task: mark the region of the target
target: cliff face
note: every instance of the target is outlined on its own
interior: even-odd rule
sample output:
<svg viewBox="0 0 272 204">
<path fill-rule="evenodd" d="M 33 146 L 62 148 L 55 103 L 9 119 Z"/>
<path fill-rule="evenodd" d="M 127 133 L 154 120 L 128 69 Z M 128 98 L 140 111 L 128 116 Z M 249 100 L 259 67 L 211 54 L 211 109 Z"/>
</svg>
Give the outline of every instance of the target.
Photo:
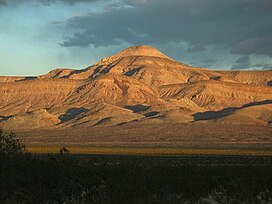
<svg viewBox="0 0 272 204">
<path fill-rule="evenodd" d="M 270 125 L 272 121 L 272 71 L 216 71 L 205 69 L 195 68 L 175 61 L 163 54 L 155 48 L 148 46 L 133 46 L 110 57 L 104 58 L 95 64 L 83 70 L 63 69 L 56 69 L 45 75 L 33 78 L 17 77 L 0 77 L 0 126 L 9 129 L 21 129 L 52 128 L 76 126 L 84 127 L 97 126 L 111 126 L 129 123 L 182 123 L 203 121 L 233 124 L 243 124 Z"/>
</svg>

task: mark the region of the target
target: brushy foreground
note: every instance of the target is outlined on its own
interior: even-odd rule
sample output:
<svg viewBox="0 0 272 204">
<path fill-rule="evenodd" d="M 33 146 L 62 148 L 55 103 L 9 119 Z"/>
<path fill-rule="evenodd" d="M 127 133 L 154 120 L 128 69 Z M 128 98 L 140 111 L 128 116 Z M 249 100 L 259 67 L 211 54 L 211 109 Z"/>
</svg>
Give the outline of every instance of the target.
<svg viewBox="0 0 272 204">
<path fill-rule="evenodd" d="M 42 155 L 20 154 L 2 154 L 0 158 L 0 203 L 123 203 L 214 203 L 238 203 L 248 204 L 253 203 L 272 203 L 272 157 L 242 156 L 159 156 L 85 155 Z"/>
</svg>

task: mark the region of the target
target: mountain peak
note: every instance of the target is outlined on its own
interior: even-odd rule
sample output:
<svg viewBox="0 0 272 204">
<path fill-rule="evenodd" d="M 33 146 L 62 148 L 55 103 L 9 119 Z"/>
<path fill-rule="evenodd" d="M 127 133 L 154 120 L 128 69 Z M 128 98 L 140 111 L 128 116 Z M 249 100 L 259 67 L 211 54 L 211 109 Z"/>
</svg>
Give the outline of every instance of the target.
<svg viewBox="0 0 272 204">
<path fill-rule="evenodd" d="M 167 56 L 162 53 L 157 49 L 151 46 L 145 45 L 142 45 L 138 46 L 133 46 L 126 49 L 119 53 L 125 56 L 150 56 L 155 57 L 168 58 Z"/>
<path fill-rule="evenodd" d="M 147 45 L 140 45 L 138 46 L 132 46 L 116 54 L 109 57 L 104 58 L 100 61 L 102 62 L 109 61 L 113 61 L 120 58 L 134 56 L 139 56 L 156 57 L 170 59 L 172 59 L 165 55 L 157 49 L 151 46 Z"/>
</svg>

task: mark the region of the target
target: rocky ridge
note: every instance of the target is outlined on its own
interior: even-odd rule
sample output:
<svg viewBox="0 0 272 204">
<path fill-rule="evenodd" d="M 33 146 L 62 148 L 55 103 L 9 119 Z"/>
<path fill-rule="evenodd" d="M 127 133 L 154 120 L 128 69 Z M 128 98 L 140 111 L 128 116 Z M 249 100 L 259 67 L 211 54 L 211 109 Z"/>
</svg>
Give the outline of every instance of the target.
<svg viewBox="0 0 272 204">
<path fill-rule="evenodd" d="M 71 127 L 88 127 L 121 125 L 133 123 L 143 124 L 172 123 L 197 123 L 204 122 L 224 124 L 250 124 L 268 126 L 272 124 L 272 70 L 266 71 L 217 71 L 189 66 L 176 61 L 168 57 L 155 48 L 148 46 L 133 46 L 112 56 L 104 58 L 95 64 L 82 70 L 68 69 L 56 69 L 44 75 L 36 77 L 0 77 L 0 126 L 9 129 L 60 128 Z"/>
</svg>

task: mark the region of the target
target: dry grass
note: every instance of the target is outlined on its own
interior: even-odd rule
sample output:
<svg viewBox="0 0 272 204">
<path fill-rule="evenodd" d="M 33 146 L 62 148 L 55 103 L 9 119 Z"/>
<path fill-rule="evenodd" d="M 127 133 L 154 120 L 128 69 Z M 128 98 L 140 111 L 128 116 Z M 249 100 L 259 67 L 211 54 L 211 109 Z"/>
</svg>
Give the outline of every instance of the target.
<svg viewBox="0 0 272 204">
<path fill-rule="evenodd" d="M 263 144 L 272 146 L 272 127 L 255 126 L 227 125 L 228 124 L 222 125 L 215 123 L 206 124 L 208 123 L 190 123 L 188 124 L 142 124 L 124 125 L 109 127 L 70 128 L 66 128 L 54 130 L 39 129 L 30 131 L 21 131 L 15 132 L 18 136 L 23 139 L 25 144 L 36 146 L 53 146 L 59 144 L 74 146 L 82 145 L 91 146 L 94 144 L 109 144 L 116 146 L 124 144 L 132 144 L 136 146 L 148 144 L 158 144 L 165 146 L 172 144 L 177 147 L 180 144 L 189 144 L 207 147 L 222 145 L 239 145 L 243 146 Z"/>
<path fill-rule="evenodd" d="M 140 125 L 125 125 L 109 127 L 89 128 L 72 128 L 53 130 L 39 130 L 27 132 L 16 132 L 19 138 L 23 139 L 24 144 L 26 144 L 29 152 L 38 153 L 58 153 L 60 148 L 64 146 L 69 149 L 72 154 L 135 154 L 158 155 L 250 155 L 272 155 L 272 127 L 248 126 L 242 126 L 226 125 L 222 126 L 212 123 L 211 124 L 201 123 L 197 124 L 180 124 Z"/>
<path fill-rule="evenodd" d="M 104 146 L 106 147 L 92 146 L 66 146 L 69 150 L 71 154 L 102 154 L 125 155 L 249 155 L 272 156 L 272 149 L 203 149 L 193 148 L 159 147 L 110 147 Z M 59 153 L 60 146 L 26 146 L 27 150 L 31 153 L 43 154 L 44 153 Z"/>
</svg>

